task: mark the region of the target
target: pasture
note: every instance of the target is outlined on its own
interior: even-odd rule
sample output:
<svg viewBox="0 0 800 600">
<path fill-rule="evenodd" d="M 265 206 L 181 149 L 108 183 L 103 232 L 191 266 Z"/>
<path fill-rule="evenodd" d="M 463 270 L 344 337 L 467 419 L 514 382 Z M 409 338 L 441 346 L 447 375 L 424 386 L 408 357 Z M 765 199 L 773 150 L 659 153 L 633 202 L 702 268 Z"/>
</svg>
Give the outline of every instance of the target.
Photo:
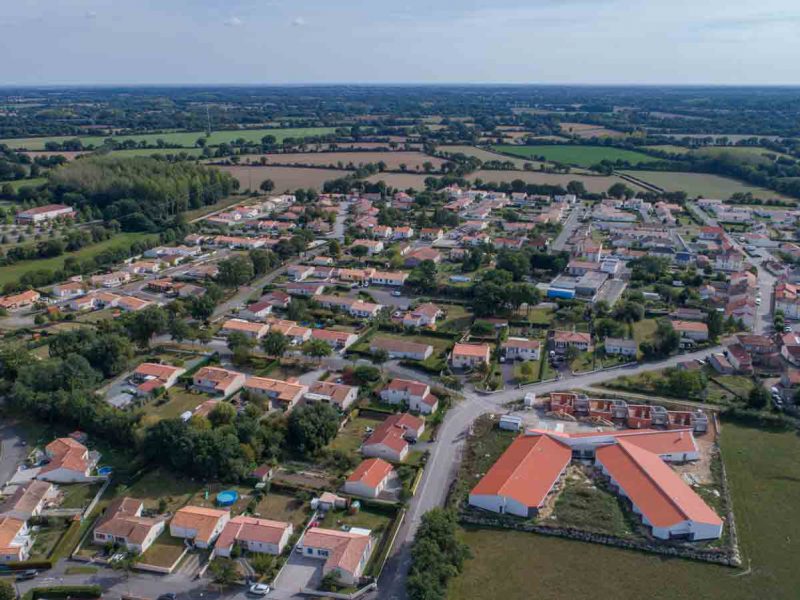
<svg viewBox="0 0 800 600">
<path fill-rule="evenodd" d="M 242 190 L 258 190 L 261 183 L 267 179 L 271 179 L 275 185 L 274 192 L 278 193 L 286 191 L 293 191 L 300 188 L 313 188 L 321 191 L 324 182 L 347 176 L 351 171 L 330 169 L 282 167 L 236 166 L 222 166 L 216 167 L 229 173 L 238 179 Z M 408 175 L 412 177 L 420 177 L 415 175 Z"/>
<path fill-rule="evenodd" d="M 247 156 L 251 162 L 258 162 L 263 157 L 270 164 L 319 166 L 349 169 L 368 164 L 385 163 L 388 170 L 402 170 L 404 164 L 407 171 L 424 172 L 424 166 L 426 162 L 430 163 L 436 172 L 445 161 L 443 159 L 426 155 L 420 152 L 407 151 L 361 152 L 349 151 L 351 152 L 317 152 L 295 153 L 279 153 Z"/>
<path fill-rule="evenodd" d="M 311 127 L 309 128 L 267 128 L 257 129 L 214 131 L 206 140 L 206 145 L 215 146 L 241 139 L 251 142 L 259 142 L 264 135 L 273 135 L 279 143 L 288 137 L 297 138 L 316 136 L 334 133 L 336 128 L 328 127 Z M 205 136 L 205 131 L 193 131 L 191 132 L 175 132 L 105 136 L 77 136 L 84 146 L 102 146 L 105 140 L 111 137 L 118 142 L 133 141 L 139 144 L 156 145 L 160 139 L 167 144 L 188 148 L 194 148 L 198 139 Z M 0 140 L 0 143 L 8 145 L 11 149 L 20 149 L 32 151 L 44 150 L 47 142 L 61 142 L 76 139 L 76 136 L 50 136 L 50 137 L 9 138 Z"/>
<path fill-rule="evenodd" d="M 464 573 L 450 582 L 449 600 L 475 600 L 485 597 L 488 589 L 493 597 L 520 600 L 533 597 L 544 600 L 588 597 L 633 600 L 645 596 L 654 600 L 668 600 L 687 597 L 744 600 L 761 597 L 779 600 L 794 600 L 800 587 L 800 574 L 794 560 L 800 540 L 800 523 L 792 511 L 779 508 L 792 506 L 800 491 L 800 443 L 793 432 L 774 433 L 725 422 L 721 434 L 721 444 L 732 492 L 736 522 L 746 569 L 734 569 L 681 559 L 669 558 L 586 543 L 519 532 L 468 528 L 461 536 L 470 545 L 474 557 L 465 563 Z"/>
<path fill-rule="evenodd" d="M 615 161 L 619 160 L 634 164 L 645 162 L 651 162 L 657 159 L 638 152 L 610 147 L 600 146 L 560 145 L 519 146 L 511 145 L 499 145 L 492 148 L 497 151 L 525 158 L 532 158 L 538 156 L 542 156 L 548 161 L 556 162 L 584 167 L 589 167 L 604 160 Z"/>
<path fill-rule="evenodd" d="M 598 193 L 607 191 L 609 187 L 616 183 L 623 182 L 630 187 L 639 191 L 640 188 L 629 182 L 624 182 L 621 178 L 614 176 L 609 176 L 574 174 L 560 174 L 544 173 L 533 171 L 492 171 L 480 170 L 470 176 L 471 180 L 481 179 L 486 183 L 494 183 L 511 182 L 518 179 L 534 185 L 559 185 L 565 188 L 570 181 L 581 181 L 589 192 Z"/>
<path fill-rule="evenodd" d="M 0 188 L 6 184 L 10 184 L 13 190 L 16 192 L 23 187 L 35 187 L 44 183 L 47 181 L 45 177 L 37 177 L 39 178 L 24 179 L 0 182 Z"/>
<path fill-rule="evenodd" d="M 600 125 L 574 122 L 562 122 L 560 125 L 561 132 L 565 134 L 572 135 L 582 138 L 611 137 L 617 138 L 626 136 L 626 133 L 616 130 L 610 129 Z"/>
<path fill-rule="evenodd" d="M 441 146 L 437 148 L 442 152 L 450 154 L 456 154 L 460 153 L 469 156 L 473 156 L 484 162 L 493 161 L 512 162 L 518 170 L 523 170 L 525 164 L 532 164 L 537 169 L 542 165 L 547 164 L 537 161 L 520 159 L 500 154 L 481 148 L 465 145 L 455 145 L 451 146 Z"/>
<path fill-rule="evenodd" d="M 735 193 L 743 193 L 750 192 L 755 197 L 763 200 L 776 198 L 793 201 L 792 199 L 777 192 L 754 186 L 733 179 L 711 174 L 662 171 L 621 171 L 626 174 L 668 191 L 684 191 L 691 197 L 726 199 Z"/>
</svg>

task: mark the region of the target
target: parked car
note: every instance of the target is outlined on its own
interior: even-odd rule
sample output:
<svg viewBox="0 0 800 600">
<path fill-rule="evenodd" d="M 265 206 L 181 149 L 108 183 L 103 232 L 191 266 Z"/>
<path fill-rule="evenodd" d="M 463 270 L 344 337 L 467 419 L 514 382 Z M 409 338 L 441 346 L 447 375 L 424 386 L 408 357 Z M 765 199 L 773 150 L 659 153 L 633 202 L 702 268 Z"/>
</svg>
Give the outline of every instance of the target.
<svg viewBox="0 0 800 600">
<path fill-rule="evenodd" d="M 271 590 L 270 586 L 266 584 L 260 583 L 256 583 L 251 586 L 248 591 L 248 595 L 261 596 L 266 596 Z"/>
<path fill-rule="evenodd" d="M 16 577 L 16 581 L 24 581 L 33 579 L 40 573 L 36 570 L 30 569 L 31 570 L 26 570 L 19 573 Z"/>
<path fill-rule="evenodd" d="M 792 327 L 787 325 L 788 326 L 784 326 L 784 333 L 791 333 L 792 331 Z"/>
<path fill-rule="evenodd" d="M 400 297 L 402 296 L 402 292 L 399 290 L 395 290 L 391 292 L 391 295 L 395 297 Z"/>
</svg>

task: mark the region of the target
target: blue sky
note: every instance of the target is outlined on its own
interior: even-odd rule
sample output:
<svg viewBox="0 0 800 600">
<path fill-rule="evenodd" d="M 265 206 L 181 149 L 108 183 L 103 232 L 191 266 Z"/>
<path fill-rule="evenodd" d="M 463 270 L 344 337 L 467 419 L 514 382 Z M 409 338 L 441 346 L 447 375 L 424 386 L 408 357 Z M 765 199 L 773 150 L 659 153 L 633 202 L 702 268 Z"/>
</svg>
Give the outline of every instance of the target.
<svg viewBox="0 0 800 600">
<path fill-rule="evenodd" d="M 89 84 L 153 84 L 356 82 L 449 82 L 707 84 L 800 84 L 800 2 L 791 0 L 487 0 L 2 0 L 0 14 L 0 85 Z"/>
</svg>

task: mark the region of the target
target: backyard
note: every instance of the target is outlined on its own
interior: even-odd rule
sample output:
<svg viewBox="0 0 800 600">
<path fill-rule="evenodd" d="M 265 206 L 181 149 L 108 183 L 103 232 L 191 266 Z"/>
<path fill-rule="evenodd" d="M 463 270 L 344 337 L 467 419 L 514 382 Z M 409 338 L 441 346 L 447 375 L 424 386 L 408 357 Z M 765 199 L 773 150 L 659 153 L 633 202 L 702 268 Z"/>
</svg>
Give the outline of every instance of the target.
<svg viewBox="0 0 800 600">
<path fill-rule="evenodd" d="M 255 509 L 254 513 L 262 518 L 278 520 L 292 523 L 297 531 L 302 526 L 309 515 L 310 508 L 305 502 L 287 493 L 270 491 L 258 503 Z"/>
<path fill-rule="evenodd" d="M 156 540 L 149 549 L 138 558 L 140 563 L 164 567 L 170 567 L 180 558 L 184 551 L 185 547 L 184 540 L 181 538 L 172 537 L 167 529 Z"/>
<path fill-rule="evenodd" d="M 366 435 L 367 428 L 375 429 L 382 421 L 381 420 L 367 417 L 359 416 L 351 419 L 337 435 L 335 439 L 330 443 L 329 448 L 333 450 L 339 450 L 349 453 L 357 453 Z"/>
<path fill-rule="evenodd" d="M 737 527 L 744 555 L 745 569 L 739 570 L 681 559 L 676 559 L 526 533 L 469 528 L 462 531 L 462 537 L 471 547 L 473 558 L 466 562 L 464 573 L 450 583 L 449 600 L 485 599 L 487 589 L 495 597 L 510 600 L 526 600 L 531 597 L 547 600 L 588 597 L 633 600 L 645 597 L 657 600 L 669 600 L 688 597 L 702 598 L 794 600 L 800 587 L 800 574 L 795 560 L 800 531 L 800 523 L 792 510 L 775 510 L 793 504 L 800 490 L 800 442 L 793 432 L 771 432 L 725 422 L 722 429 L 721 444 L 732 491 Z M 575 567 L 580 556 L 580 568 Z"/>
</svg>

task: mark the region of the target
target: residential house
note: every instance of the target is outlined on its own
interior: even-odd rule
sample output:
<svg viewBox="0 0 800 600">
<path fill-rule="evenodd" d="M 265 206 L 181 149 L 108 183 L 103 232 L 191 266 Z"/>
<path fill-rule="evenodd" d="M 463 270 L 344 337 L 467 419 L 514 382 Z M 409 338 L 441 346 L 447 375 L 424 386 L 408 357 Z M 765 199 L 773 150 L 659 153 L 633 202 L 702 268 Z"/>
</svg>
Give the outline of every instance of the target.
<svg viewBox="0 0 800 600">
<path fill-rule="evenodd" d="M 614 338 L 608 337 L 604 341 L 604 349 L 606 354 L 611 355 L 617 355 L 635 358 L 638 352 L 638 343 L 632 339 Z"/>
<path fill-rule="evenodd" d="M 283 553 L 293 532 L 293 527 L 291 523 L 270 520 L 241 515 L 228 521 L 223 528 L 217 540 L 214 551 L 214 556 L 230 557 L 235 545 L 251 553 L 263 553 L 277 556 Z"/>
<path fill-rule="evenodd" d="M 330 381 L 316 381 L 310 387 L 308 391 L 304 396 L 307 403 L 322 402 L 336 406 L 339 410 L 343 412 L 349 408 L 357 398 L 359 389 L 358 387 L 335 383 Z"/>
<path fill-rule="evenodd" d="M 61 218 L 73 218 L 75 214 L 74 208 L 61 204 L 50 204 L 29 209 L 16 213 L 15 218 L 15 222 L 20 225 L 31 225 L 40 223 L 46 221 Z"/>
<path fill-rule="evenodd" d="M 71 483 L 88 481 L 92 478 L 90 474 L 97 461 L 97 456 L 91 456 L 88 450 L 84 445 L 69 437 L 55 439 L 45 447 L 45 453 L 49 462 L 40 468 L 37 478 L 43 480 L 58 483 Z"/>
<path fill-rule="evenodd" d="M 269 319 L 268 323 L 270 327 L 270 332 L 276 332 L 290 339 L 291 344 L 296 346 L 301 345 L 311 338 L 312 332 L 310 328 L 298 325 L 295 321 L 278 319 Z"/>
<path fill-rule="evenodd" d="M 148 394 L 159 388 L 168 389 L 173 386 L 181 375 L 186 372 L 186 369 L 165 364 L 151 363 L 141 363 L 134 371 L 131 377 L 132 382 L 137 385 L 137 393 L 144 395 Z"/>
<path fill-rule="evenodd" d="M 530 360 L 534 361 L 540 359 L 540 347 L 541 345 L 539 341 L 520 337 L 510 337 L 500 346 L 507 360 Z"/>
<path fill-rule="evenodd" d="M 591 351 L 592 347 L 591 333 L 556 330 L 552 334 L 553 349 L 557 352 L 566 352 L 567 348 L 574 347 L 581 351 Z"/>
<path fill-rule="evenodd" d="M 377 498 L 386 487 L 390 479 L 394 474 L 394 470 L 391 464 L 379 458 L 371 458 L 363 460 L 345 482 L 344 487 L 344 492 L 353 495 L 369 498 Z"/>
<path fill-rule="evenodd" d="M 425 421 L 407 413 L 397 413 L 390 416 L 378 425 L 368 439 L 362 444 L 361 453 L 366 457 L 377 457 L 396 462 L 402 462 L 408 454 L 409 446 L 407 439 L 417 440 L 422 434 L 425 427 Z"/>
<path fill-rule="evenodd" d="M 393 239 L 404 240 L 410 239 L 414 236 L 414 232 L 413 228 L 406 226 L 402 226 L 394 228 Z"/>
<path fill-rule="evenodd" d="M 424 240 L 435 242 L 443 238 L 444 234 L 443 229 L 439 228 L 422 228 L 420 232 L 420 238 Z"/>
<path fill-rule="evenodd" d="M 370 283 L 377 285 L 383 285 L 397 287 L 404 286 L 409 274 L 405 272 L 387 272 L 375 271 L 370 278 Z"/>
<path fill-rule="evenodd" d="M 314 272 L 314 267 L 307 265 L 290 265 L 287 269 L 287 274 L 290 279 L 295 282 L 302 281 L 311 276 Z"/>
<path fill-rule="evenodd" d="M 26 521 L 7 516 L 0 518 L 0 563 L 19 562 L 28 560 L 30 556 L 30 551 L 33 544 L 33 539 L 31 535 Z"/>
<path fill-rule="evenodd" d="M 220 332 L 225 335 L 230 335 L 234 333 L 239 333 L 244 335 L 249 338 L 257 340 L 265 336 L 269 330 L 269 325 L 264 323 L 252 322 L 241 319 L 235 318 L 224 321 Z"/>
<path fill-rule="evenodd" d="M 0 308 L 8 310 L 14 310 L 31 306 L 40 299 L 40 293 L 34 290 L 27 290 L 27 291 L 16 294 L 0 297 Z"/>
<path fill-rule="evenodd" d="M 403 315 L 402 322 L 405 327 L 435 327 L 437 319 L 444 313 L 439 307 L 432 303 L 425 303 L 419 305 L 414 309 L 407 312 Z"/>
<path fill-rule="evenodd" d="M 58 299 L 69 299 L 81 296 L 86 294 L 88 290 L 88 286 L 82 282 L 74 281 L 64 283 L 55 285 L 53 288 L 53 295 Z"/>
<path fill-rule="evenodd" d="M 425 261 L 429 260 L 437 264 L 440 263 L 442 258 L 440 253 L 435 249 L 428 247 L 423 247 L 407 252 L 404 263 L 406 267 L 415 267 Z"/>
<path fill-rule="evenodd" d="M 255 303 L 247 304 L 246 308 L 239 313 L 245 319 L 252 321 L 260 321 L 264 320 L 272 313 L 273 307 L 273 303 L 263 298 Z M 288 298 L 289 298 L 288 294 L 283 294 Z"/>
<path fill-rule="evenodd" d="M 782 311 L 787 319 L 796 320 L 800 319 L 800 286 L 788 283 L 782 282 L 775 286 L 774 291 L 774 305 L 776 311 Z"/>
<path fill-rule="evenodd" d="M 324 341 L 336 351 L 344 351 L 358 340 L 358 335 L 352 332 L 322 329 L 312 329 L 312 338 Z"/>
<path fill-rule="evenodd" d="M 286 381 L 262 377 L 251 376 L 247 378 L 244 384 L 244 390 L 253 395 L 260 397 L 269 399 L 272 408 L 281 410 L 288 412 L 294 407 L 308 390 L 308 386 L 305 385 L 296 380 L 292 381 Z"/>
<path fill-rule="evenodd" d="M 745 348 L 740 344 L 732 344 L 726 348 L 728 362 L 738 372 L 746 374 L 751 374 L 753 371 L 753 365 L 752 358 Z M 798 350 L 800 350 L 800 343 L 798 346 Z"/>
<path fill-rule="evenodd" d="M 183 538 L 192 542 L 197 548 L 206 549 L 210 547 L 220 534 L 230 519 L 230 511 L 188 505 L 178 510 L 170 523 L 170 536 Z"/>
<path fill-rule="evenodd" d="M 316 527 L 308 529 L 300 543 L 303 556 L 310 558 L 318 558 L 324 560 L 322 571 L 323 578 L 332 572 L 341 584 L 352 586 L 358 582 L 363 573 L 373 549 L 373 541 L 369 531 L 358 528 L 354 528 L 348 531 L 335 530 Z"/>
<path fill-rule="evenodd" d="M 128 497 L 119 497 L 108 505 L 99 519 L 93 533 L 93 541 L 97 544 L 115 544 L 123 546 L 127 551 L 139 555 L 145 553 L 166 527 L 163 519 L 143 517 L 142 512 L 144 506 L 142 501 Z"/>
<path fill-rule="evenodd" d="M 788 402 L 793 402 L 796 395 L 800 389 L 800 370 L 793 368 L 787 368 L 782 374 L 780 378 L 780 387 L 782 397 Z"/>
<path fill-rule="evenodd" d="M 0 507 L 0 517 L 9 517 L 23 521 L 27 521 L 33 517 L 40 515 L 47 503 L 55 499 L 58 494 L 56 487 L 49 482 L 36 480 L 32 480 L 17 487 L 11 495 L 7 496 Z"/>
<path fill-rule="evenodd" d="M 491 347 L 487 344 L 476 344 L 456 343 L 451 354 L 451 363 L 454 368 L 474 368 L 481 364 L 489 365 L 491 358 Z"/>
<path fill-rule="evenodd" d="M 433 349 L 432 345 L 406 341 L 396 338 L 380 337 L 376 337 L 371 341 L 370 348 L 370 352 L 374 353 L 380 351 L 385 351 L 393 359 L 403 359 L 423 361 L 432 355 Z"/>
<path fill-rule="evenodd" d="M 242 373 L 225 369 L 223 368 L 206 366 L 197 371 L 193 377 L 193 386 L 199 390 L 208 393 L 220 395 L 226 397 L 231 395 L 243 387 L 246 379 L 246 375 Z"/>
<path fill-rule="evenodd" d="M 422 414 L 432 414 L 438 409 L 438 398 L 432 394 L 429 385 L 419 381 L 395 378 L 380 393 L 381 400 L 393 405 L 406 404 L 411 411 L 418 412 Z"/>
<path fill-rule="evenodd" d="M 381 252 L 384 250 L 384 245 L 382 241 L 378 240 L 361 239 L 357 239 L 352 243 L 351 248 L 354 248 L 358 246 L 364 246 L 367 250 L 367 255 L 372 256 Z"/>
<path fill-rule="evenodd" d="M 706 324 L 692 321 L 672 320 L 670 323 L 673 329 L 677 332 L 684 338 L 699 342 L 708 340 L 709 338 L 708 328 Z"/>
</svg>

